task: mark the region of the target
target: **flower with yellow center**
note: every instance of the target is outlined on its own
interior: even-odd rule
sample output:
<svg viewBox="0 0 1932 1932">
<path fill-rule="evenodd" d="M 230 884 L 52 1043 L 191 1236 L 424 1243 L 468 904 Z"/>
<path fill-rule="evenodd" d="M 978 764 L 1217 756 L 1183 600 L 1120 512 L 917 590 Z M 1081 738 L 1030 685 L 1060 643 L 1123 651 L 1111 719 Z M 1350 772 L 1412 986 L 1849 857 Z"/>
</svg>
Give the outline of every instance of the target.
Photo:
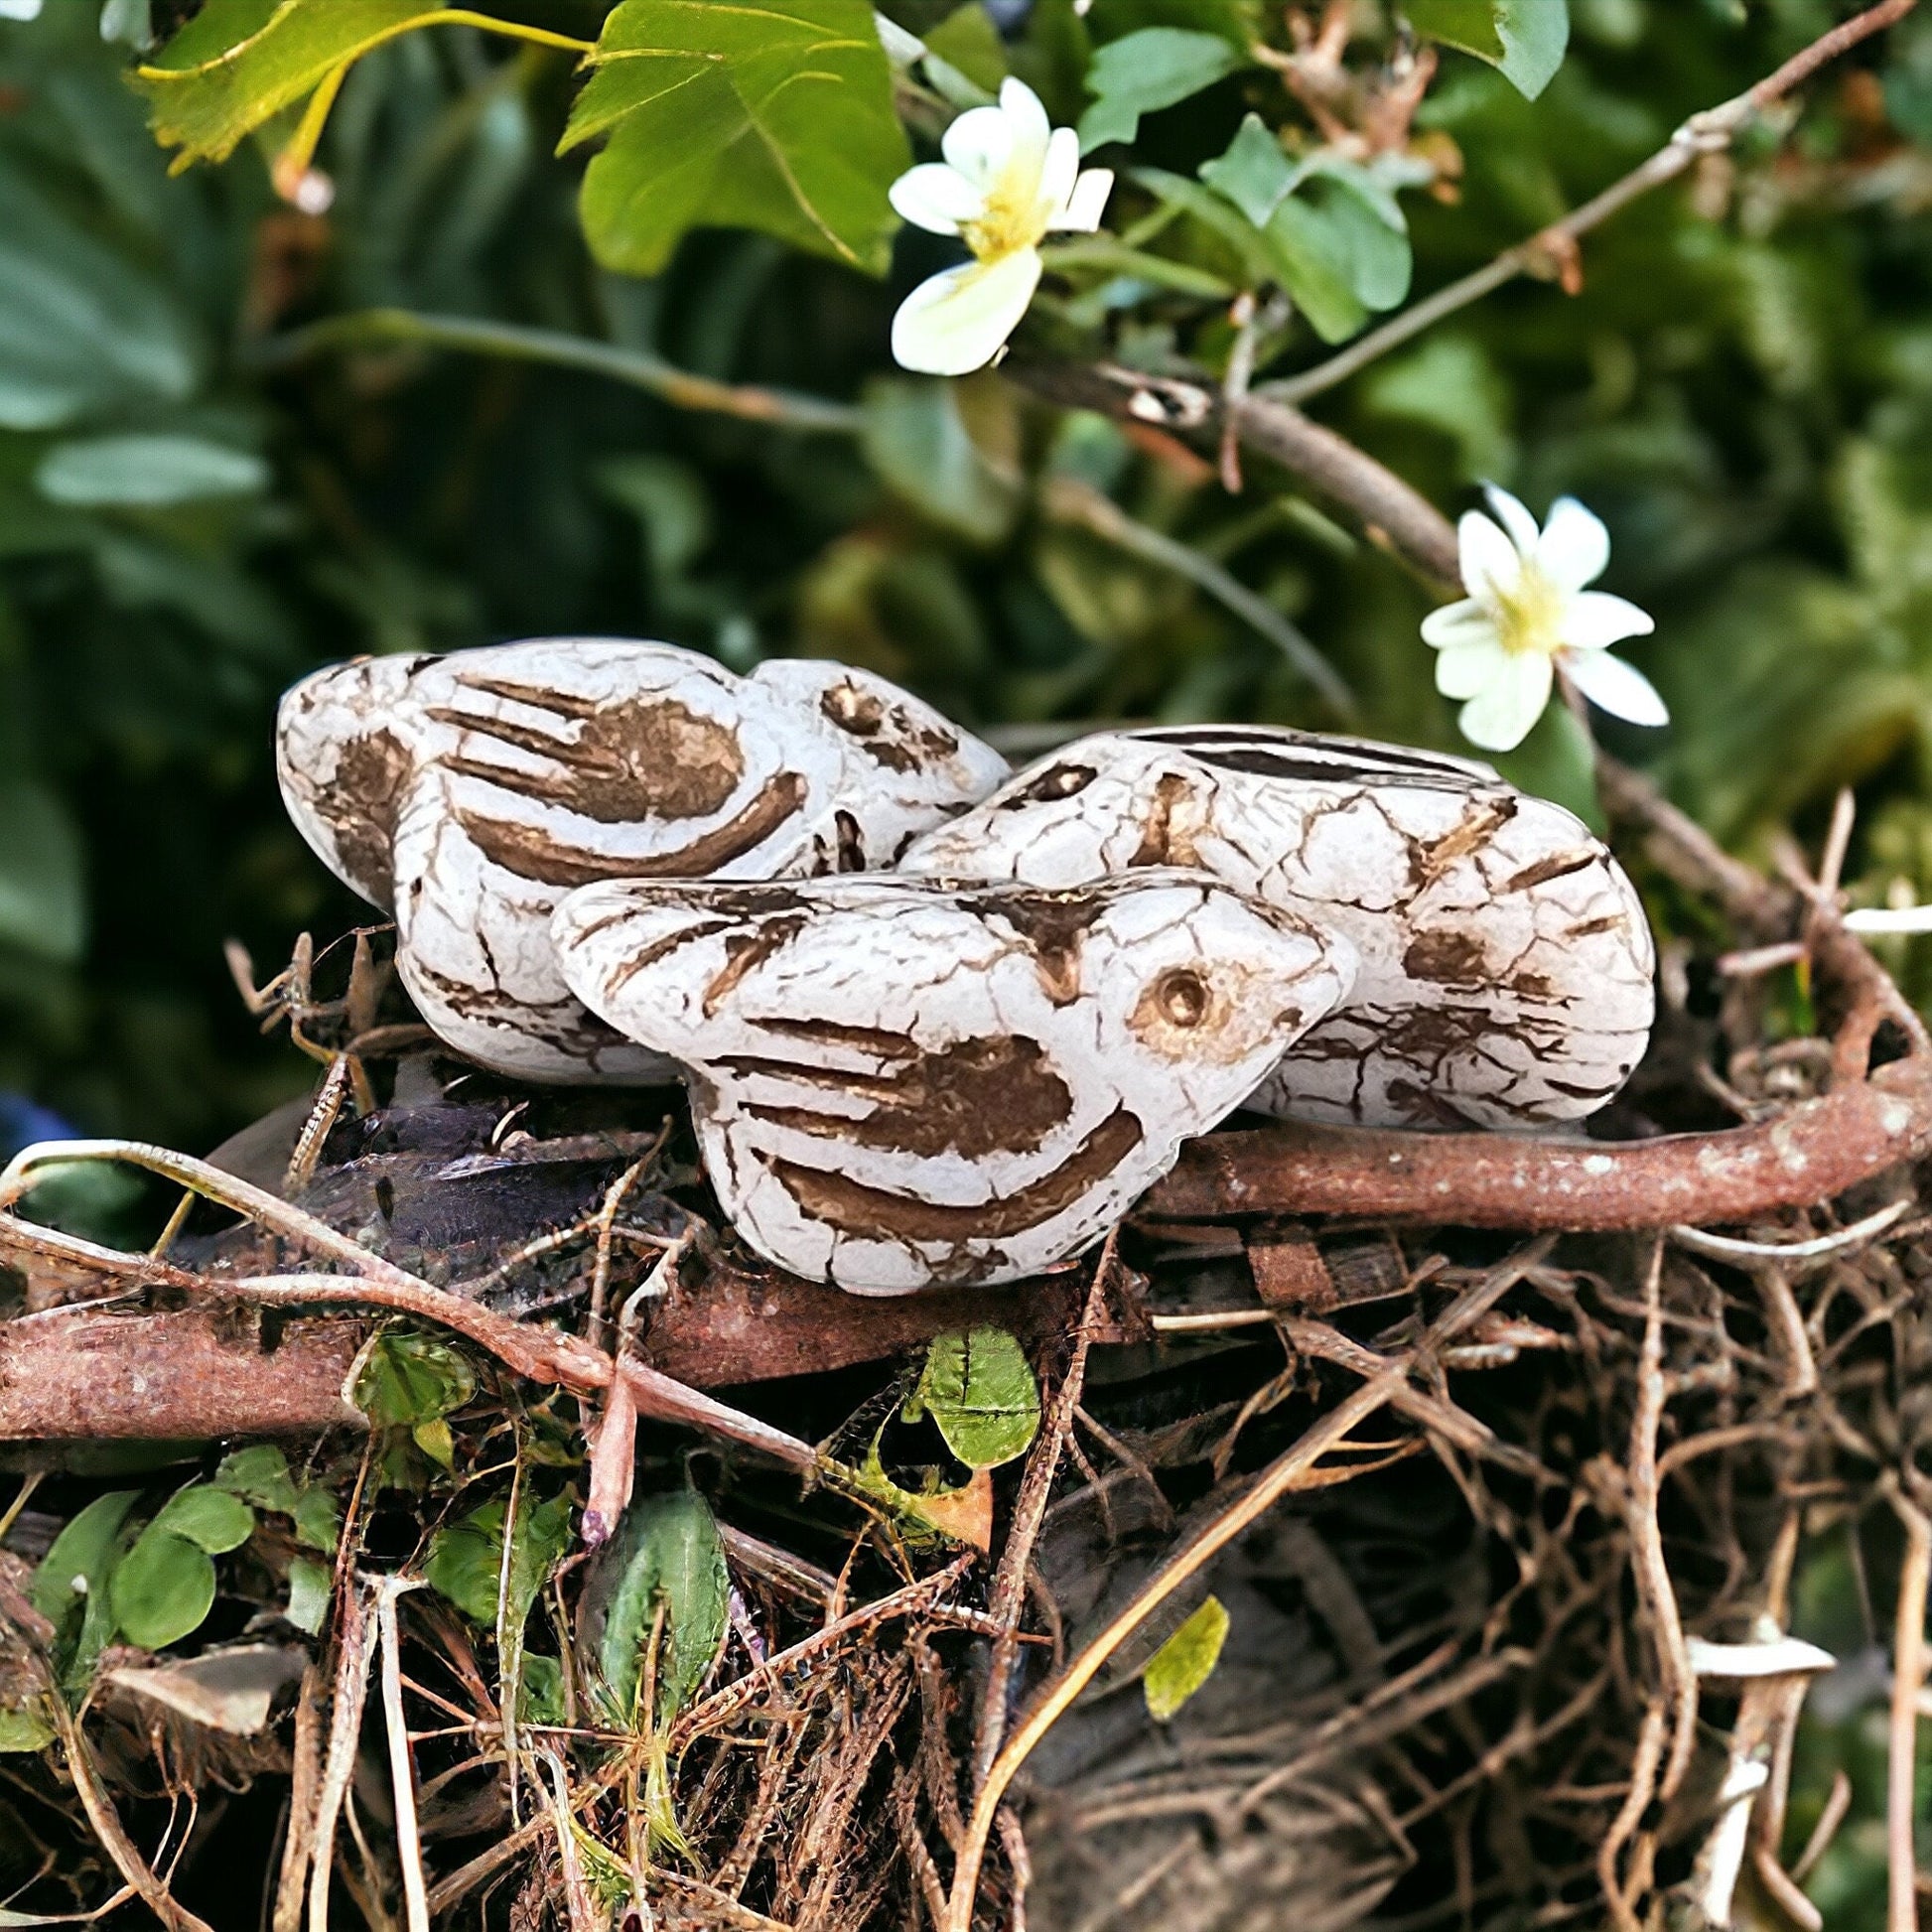
<svg viewBox="0 0 1932 1932">
<path fill-rule="evenodd" d="M 1039 99 L 1025 83 L 1009 77 L 996 105 L 970 109 L 953 120 L 941 140 L 943 162 L 915 166 L 892 185 L 891 202 L 902 218 L 929 231 L 962 238 L 974 259 L 927 279 L 904 300 L 894 319 L 892 345 L 896 360 L 908 369 L 942 375 L 965 374 L 992 362 L 1024 316 L 1043 270 L 1037 246 L 1050 231 L 1092 232 L 1099 224 L 1114 180 L 1110 170 L 1079 170 L 1078 136 L 1070 127 L 1053 130 Z"/>
<path fill-rule="evenodd" d="M 1439 651 L 1436 685 L 1444 695 L 1464 701 L 1459 727 L 1473 744 L 1494 751 L 1511 751 L 1526 737 L 1548 704 L 1558 664 L 1585 696 L 1603 710 L 1632 723 L 1660 727 L 1669 721 L 1662 699 L 1643 674 L 1606 651 L 1609 644 L 1654 630 L 1653 619 L 1625 599 L 1585 589 L 1607 567 L 1610 538 L 1601 520 L 1574 498 L 1559 499 L 1542 528 L 1522 501 L 1491 484 L 1485 491 L 1496 520 L 1472 510 L 1462 517 L 1458 530 L 1460 571 L 1468 597 L 1431 613 L 1421 627 L 1424 640 Z"/>
</svg>

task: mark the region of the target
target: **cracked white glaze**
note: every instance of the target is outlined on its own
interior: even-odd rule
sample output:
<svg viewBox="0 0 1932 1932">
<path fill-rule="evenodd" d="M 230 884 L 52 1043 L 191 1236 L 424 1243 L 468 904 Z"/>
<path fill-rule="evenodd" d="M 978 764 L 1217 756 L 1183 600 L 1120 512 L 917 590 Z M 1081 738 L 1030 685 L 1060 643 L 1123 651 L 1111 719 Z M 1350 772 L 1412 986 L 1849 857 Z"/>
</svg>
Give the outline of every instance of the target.
<svg viewBox="0 0 1932 1932">
<path fill-rule="evenodd" d="M 283 698 L 277 767 L 289 811 L 313 847 L 344 881 L 397 917 L 399 973 L 426 1022 L 447 1042 L 483 1064 L 529 1081 L 641 1082 L 666 1078 L 672 1069 L 585 1013 L 564 984 L 548 945 L 549 915 L 566 891 L 599 879 L 702 876 L 759 879 L 890 866 L 910 836 L 989 790 L 1008 769 L 999 756 L 888 681 L 836 663 L 774 660 L 744 679 L 696 653 L 654 642 L 557 637 L 434 656 L 361 659 L 309 676 Z"/>
<path fill-rule="evenodd" d="M 1203 726 L 1090 736 L 1033 764 L 986 800 L 916 840 L 899 863 L 905 873 L 1057 887 L 1150 865 L 1194 867 L 1352 942 L 1361 966 L 1344 1005 L 1289 1051 L 1249 1104 L 1306 1119 L 1370 1125 L 1526 1127 L 1587 1116 L 1615 1095 L 1643 1052 L 1654 1012 L 1652 936 L 1633 887 L 1602 844 L 1562 807 L 1515 791 L 1486 765 L 1437 755 L 1263 727 Z"/>
<path fill-rule="evenodd" d="M 759 885 L 616 883 L 587 886 L 565 897 L 552 925 L 565 979 L 584 1003 L 631 1039 L 686 1064 L 705 1165 L 723 1208 L 746 1242 L 781 1268 L 861 1293 L 896 1294 L 939 1283 L 1001 1282 L 1033 1275 L 1094 1242 L 1173 1162 L 1183 1139 L 1205 1131 L 1241 1101 L 1294 1038 L 1335 1007 L 1355 967 L 1348 942 L 1189 872 L 1150 870 L 1054 892 L 872 876 Z"/>
</svg>

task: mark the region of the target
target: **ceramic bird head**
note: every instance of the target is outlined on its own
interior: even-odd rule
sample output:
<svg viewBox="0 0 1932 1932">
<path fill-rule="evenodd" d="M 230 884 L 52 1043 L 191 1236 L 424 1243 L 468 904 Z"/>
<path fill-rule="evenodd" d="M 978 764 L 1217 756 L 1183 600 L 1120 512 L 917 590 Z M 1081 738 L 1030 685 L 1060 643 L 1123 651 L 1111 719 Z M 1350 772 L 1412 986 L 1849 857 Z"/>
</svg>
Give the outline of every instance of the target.
<svg viewBox="0 0 1932 1932">
<path fill-rule="evenodd" d="M 397 916 L 399 973 L 430 1027 L 482 1064 L 530 1080 L 626 1082 L 664 1078 L 670 1069 L 587 1015 L 564 986 L 548 950 L 548 917 L 565 891 L 600 879 L 703 876 L 761 879 L 889 864 L 911 835 L 980 795 L 1006 772 L 1003 759 L 909 695 L 866 672 L 820 663 L 771 664 L 748 679 L 676 646 L 609 639 L 543 639 L 435 657 L 361 659 L 306 678 L 283 699 L 277 756 L 285 797 L 298 826 L 341 878 Z"/>
<path fill-rule="evenodd" d="M 907 874 L 1058 887 L 1150 866 L 1191 866 L 1349 940 L 1361 959 L 1353 989 L 1339 1011 L 1298 1043 L 1253 1098 L 1262 1109 L 1350 1124 L 1520 1128 L 1588 1115 L 1612 1097 L 1641 1057 L 1654 1012 L 1652 938 L 1637 895 L 1605 847 L 1568 810 L 1512 789 L 1487 765 L 1434 754 L 1264 727 L 1194 727 L 1090 736 L 1035 763 L 980 803 L 916 840 L 899 863 Z"/>
<path fill-rule="evenodd" d="M 1245 1097 L 1291 1043 L 1336 1005 L 1354 968 L 1347 943 L 1191 873 L 1158 869 L 1053 892 L 870 876 L 767 885 L 611 883 L 571 893 L 552 925 L 564 977 L 583 1003 L 631 1039 L 687 1066 L 706 1166 L 725 1212 L 751 1246 L 789 1271 L 862 1293 L 895 1294 L 938 1283 L 1002 1282 L 1035 1274 L 1091 1243 L 1173 1163 L 1182 1140 L 1210 1128 Z"/>
</svg>

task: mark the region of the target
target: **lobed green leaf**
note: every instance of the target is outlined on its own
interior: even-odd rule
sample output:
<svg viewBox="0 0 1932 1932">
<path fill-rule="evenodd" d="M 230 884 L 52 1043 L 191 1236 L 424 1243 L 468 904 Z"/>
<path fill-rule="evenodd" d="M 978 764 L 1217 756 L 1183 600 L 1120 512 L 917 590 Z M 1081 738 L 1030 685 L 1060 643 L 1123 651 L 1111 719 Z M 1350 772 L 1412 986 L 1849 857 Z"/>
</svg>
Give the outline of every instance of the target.
<svg viewBox="0 0 1932 1932">
<path fill-rule="evenodd" d="M 661 1729 L 696 1693 L 724 1645 L 728 1624 L 730 1582 L 722 1541 L 708 1503 L 694 1491 L 678 1491 L 639 1498 L 626 1510 L 611 1540 L 600 1551 L 587 1582 L 582 1613 L 585 1640 L 622 1721 L 635 1724 L 645 1656 L 662 1607 L 652 1719 Z"/>
<path fill-rule="evenodd" d="M 158 142 L 177 149 L 176 172 L 198 160 L 225 161 L 242 139 L 281 110 L 305 98 L 329 76 L 378 45 L 445 12 L 447 0 L 212 0 L 134 75 L 135 84 L 151 103 L 151 126 Z"/>
<path fill-rule="evenodd" d="M 1567 0 L 1403 0 L 1402 9 L 1417 33 L 1471 54 L 1495 66 L 1527 99 L 1539 96 L 1560 69 L 1568 47 L 1570 24 Z"/>
<path fill-rule="evenodd" d="M 588 82 L 574 105 L 559 151 L 605 135 L 609 142 L 586 171 L 579 207 L 593 251 L 605 266 L 646 276 L 660 271 L 686 232 L 700 225 L 753 228 L 874 275 L 884 275 L 897 222 L 888 199 L 889 186 L 910 163 L 909 149 L 893 107 L 891 69 L 866 0 L 770 0 L 756 9 L 701 0 L 625 0 L 606 18 Z"/>
<path fill-rule="evenodd" d="M 1025 1453 L 1038 1431 L 1040 1407 L 1037 1383 L 1026 1354 L 1015 1337 L 1001 1328 L 985 1327 L 940 1335 L 931 1342 L 920 1379 L 903 1410 L 908 1422 L 928 1415 L 958 1460 L 974 1469 L 996 1467 Z"/>
<path fill-rule="evenodd" d="M 1176 104 L 1225 76 L 1243 63 L 1237 50 L 1221 35 L 1160 25 L 1141 29 L 1103 47 L 1094 56 L 1085 84 L 1097 97 L 1082 115 L 1077 128 L 1083 154 L 1107 142 L 1135 140 L 1142 114 Z"/>
</svg>

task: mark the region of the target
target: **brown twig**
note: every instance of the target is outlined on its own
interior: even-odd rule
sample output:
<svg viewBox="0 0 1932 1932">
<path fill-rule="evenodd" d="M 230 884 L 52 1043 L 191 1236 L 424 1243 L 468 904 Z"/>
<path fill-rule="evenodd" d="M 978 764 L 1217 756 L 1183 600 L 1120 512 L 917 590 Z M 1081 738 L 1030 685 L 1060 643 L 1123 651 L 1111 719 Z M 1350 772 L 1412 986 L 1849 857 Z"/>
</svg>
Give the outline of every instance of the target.
<svg viewBox="0 0 1932 1932">
<path fill-rule="evenodd" d="M 1919 1695 L 1925 1676 L 1925 1622 L 1929 1582 L 1932 1578 L 1932 1520 L 1905 1492 L 1889 1471 L 1880 1487 L 1904 1528 L 1906 1540 L 1895 1608 L 1892 1685 L 1888 1736 L 1887 1802 L 1886 1807 L 1888 1882 L 1887 1932 L 1916 1932 L 1919 1925 L 1915 1845 L 1915 1783 Z"/>
<path fill-rule="evenodd" d="M 971 1777 L 975 1790 L 986 1780 L 1006 1730 L 1009 1688 L 1021 1649 L 1018 1637 L 1034 1551 L 1083 1393 L 1088 1350 L 1102 1314 L 1110 1279 L 1117 1268 L 1116 1237 L 1110 1235 L 1095 1266 L 1083 1315 L 1071 1334 L 1068 1361 L 1044 1416 L 1023 1477 L 988 1607 L 1000 1627 L 989 1661 L 975 1735 Z"/>
</svg>

